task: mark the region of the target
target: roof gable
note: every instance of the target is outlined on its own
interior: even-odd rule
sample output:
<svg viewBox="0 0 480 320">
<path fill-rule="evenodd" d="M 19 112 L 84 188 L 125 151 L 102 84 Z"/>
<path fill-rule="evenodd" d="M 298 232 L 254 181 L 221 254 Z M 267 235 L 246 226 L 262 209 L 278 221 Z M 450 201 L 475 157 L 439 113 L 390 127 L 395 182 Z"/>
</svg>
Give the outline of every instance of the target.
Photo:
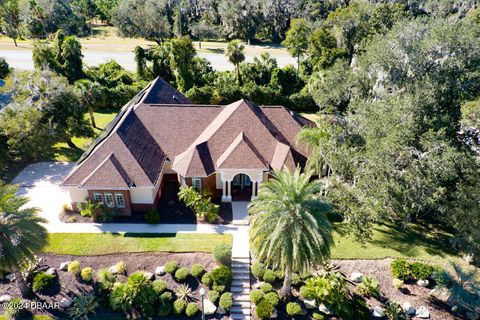
<svg viewBox="0 0 480 320">
<path fill-rule="evenodd" d="M 101 188 L 107 185 L 111 188 L 128 188 L 131 186 L 132 182 L 131 178 L 129 177 L 127 173 L 113 153 L 112 153 L 88 176 L 84 179 L 80 185 L 80 187 L 90 189 Z"/>
<path fill-rule="evenodd" d="M 232 143 L 218 159 L 216 163 L 216 168 L 233 169 L 269 169 L 261 155 L 255 147 L 242 131 L 235 139 Z"/>
</svg>

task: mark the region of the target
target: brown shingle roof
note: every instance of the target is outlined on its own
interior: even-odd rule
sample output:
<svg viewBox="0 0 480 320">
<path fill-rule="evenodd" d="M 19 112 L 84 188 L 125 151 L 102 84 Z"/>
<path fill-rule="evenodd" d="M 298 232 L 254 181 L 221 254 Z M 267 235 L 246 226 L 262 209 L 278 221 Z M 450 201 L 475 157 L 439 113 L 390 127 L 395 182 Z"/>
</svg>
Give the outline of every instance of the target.
<svg viewBox="0 0 480 320">
<path fill-rule="evenodd" d="M 173 161 L 172 169 L 185 176 L 208 176 L 220 168 L 279 170 L 285 166 L 292 170 L 298 164 L 305 165 L 307 151 L 301 146 L 296 145 L 296 136 L 303 125 L 312 125 L 309 121 L 283 107 L 260 107 L 248 101 L 241 100 L 226 106 L 215 106 L 184 104 L 168 104 L 146 103 L 167 94 L 154 93 L 159 88 L 165 88 L 165 83 L 159 79 L 155 80 L 143 96 L 124 110 L 109 133 L 100 141 L 93 148 L 65 179 L 63 185 L 78 186 L 91 189 L 100 188 L 133 186 L 140 187 L 154 187 L 166 159 Z"/>
</svg>

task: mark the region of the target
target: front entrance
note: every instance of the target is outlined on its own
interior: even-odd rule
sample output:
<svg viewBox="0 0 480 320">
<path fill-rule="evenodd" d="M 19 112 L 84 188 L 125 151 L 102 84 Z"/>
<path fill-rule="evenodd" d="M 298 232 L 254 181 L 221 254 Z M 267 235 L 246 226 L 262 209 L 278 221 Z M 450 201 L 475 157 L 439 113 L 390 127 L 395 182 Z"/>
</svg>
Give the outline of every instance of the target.
<svg viewBox="0 0 480 320">
<path fill-rule="evenodd" d="M 237 201 L 248 201 L 251 199 L 252 193 L 252 182 L 249 176 L 245 174 L 241 173 L 240 173 L 235 176 L 234 177 L 232 181 L 232 200 Z"/>
</svg>

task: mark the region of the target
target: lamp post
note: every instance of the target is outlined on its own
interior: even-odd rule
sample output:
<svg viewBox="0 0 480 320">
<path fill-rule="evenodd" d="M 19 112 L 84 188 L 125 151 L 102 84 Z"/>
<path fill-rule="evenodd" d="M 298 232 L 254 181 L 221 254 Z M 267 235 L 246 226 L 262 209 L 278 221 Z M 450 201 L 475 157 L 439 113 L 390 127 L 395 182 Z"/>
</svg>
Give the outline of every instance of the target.
<svg viewBox="0 0 480 320">
<path fill-rule="evenodd" d="M 201 319 L 204 320 L 205 320 L 204 309 L 204 302 L 205 290 L 202 286 L 202 288 L 200 288 L 201 301 L 202 314 Z"/>
</svg>

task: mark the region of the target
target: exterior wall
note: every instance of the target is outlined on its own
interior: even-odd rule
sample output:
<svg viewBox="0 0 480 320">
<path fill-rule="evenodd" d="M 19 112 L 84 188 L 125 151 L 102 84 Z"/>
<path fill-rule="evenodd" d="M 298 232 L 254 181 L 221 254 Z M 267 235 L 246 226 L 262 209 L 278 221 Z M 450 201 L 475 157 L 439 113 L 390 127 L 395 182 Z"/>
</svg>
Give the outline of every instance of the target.
<svg viewBox="0 0 480 320">
<path fill-rule="evenodd" d="M 89 195 L 87 190 L 85 190 L 79 189 L 75 187 L 69 187 L 68 190 L 70 197 L 72 209 L 77 212 L 79 209 L 77 205 L 77 203 L 84 202 L 89 198 Z"/>
<path fill-rule="evenodd" d="M 102 194 L 103 198 L 103 201 L 105 201 L 105 193 L 111 193 L 114 199 L 115 207 L 116 207 L 115 193 L 121 193 L 123 196 L 125 204 L 125 208 L 118 208 L 120 211 L 122 216 L 130 216 L 132 211 L 131 204 L 131 199 L 129 190 L 88 190 L 88 198 L 92 201 L 94 201 L 94 193 L 98 193 Z"/>
<path fill-rule="evenodd" d="M 243 173 L 249 176 L 252 181 L 263 181 L 263 170 L 252 170 L 232 169 L 226 169 L 221 171 L 222 178 L 223 180 L 232 181 L 236 174 Z"/>
</svg>

